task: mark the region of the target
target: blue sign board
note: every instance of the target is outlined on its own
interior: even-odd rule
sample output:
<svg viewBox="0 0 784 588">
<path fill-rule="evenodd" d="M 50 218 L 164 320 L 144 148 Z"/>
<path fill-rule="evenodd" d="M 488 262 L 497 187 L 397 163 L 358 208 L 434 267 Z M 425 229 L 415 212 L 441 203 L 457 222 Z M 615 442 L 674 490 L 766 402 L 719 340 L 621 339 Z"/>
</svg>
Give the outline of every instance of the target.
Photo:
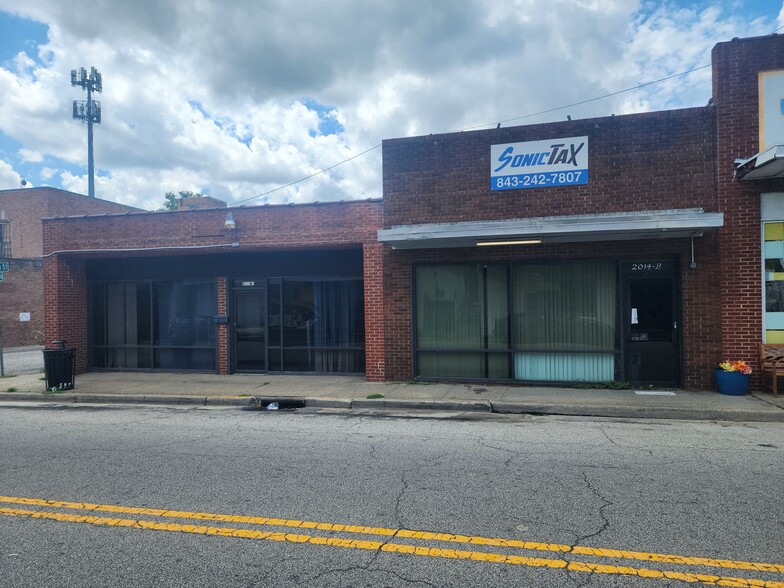
<svg viewBox="0 0 784 588">
<path fill-rule="evenodd" d="M 588 184 L 588 137 L 573 137 L 538 141 L 495 145 L 491 145 L 491 190 L 503 190 Z"/>
</svg>

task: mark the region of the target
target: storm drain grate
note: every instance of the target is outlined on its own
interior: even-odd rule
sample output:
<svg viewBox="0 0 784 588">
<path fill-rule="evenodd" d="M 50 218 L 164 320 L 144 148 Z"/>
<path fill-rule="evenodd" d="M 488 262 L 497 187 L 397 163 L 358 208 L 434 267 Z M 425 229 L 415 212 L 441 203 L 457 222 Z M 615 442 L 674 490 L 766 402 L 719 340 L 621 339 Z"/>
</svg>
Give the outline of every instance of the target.
<svg viewBox="0 0 784 588">
<path fill-rule="evenodd" d="M 267 411 L 271 412 L 280 411 L 291 411 L 307 407 L 305 400 L 287 399 L 253 398 L 249 406 L 245 407 L 245 410 L 261 411 Z"/>
</svg>

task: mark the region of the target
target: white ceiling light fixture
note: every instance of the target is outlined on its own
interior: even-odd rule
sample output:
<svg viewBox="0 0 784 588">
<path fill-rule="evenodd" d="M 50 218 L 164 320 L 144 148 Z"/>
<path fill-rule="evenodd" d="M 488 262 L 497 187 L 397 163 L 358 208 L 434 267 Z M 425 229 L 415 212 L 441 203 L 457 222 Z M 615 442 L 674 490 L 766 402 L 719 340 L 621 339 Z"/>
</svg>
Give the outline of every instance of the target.
<svg viewBox="0 0 784 588">
<path fill-rule="evenodd" d="M 238 247 L 239 245 L 237 238 L 237 226 L 232 212 L 227 212 L 224 224 L 226 228 L 232 232 L 232 247 Z"/>
<path fill-rule="evenodd" d="M 502 246 L 521 245 L 540 244 L 543 242 L 539 239 L 532 239 L 530 240 L 519 240 L 497 241 L 481 241 L 476 243 L 476 246 Z"/>
</svg>

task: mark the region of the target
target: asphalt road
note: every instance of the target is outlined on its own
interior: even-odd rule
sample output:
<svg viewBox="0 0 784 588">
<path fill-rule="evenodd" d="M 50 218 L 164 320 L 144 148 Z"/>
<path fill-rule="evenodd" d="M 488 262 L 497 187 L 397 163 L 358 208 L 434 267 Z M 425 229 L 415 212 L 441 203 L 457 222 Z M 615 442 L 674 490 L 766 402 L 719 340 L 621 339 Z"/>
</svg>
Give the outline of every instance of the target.
<svg viewBox="0 0 784 588">
<path fill-rule="evenodd" d="M 24 408 L 19 404 L 0 406 L 0 574 L 2 586 L 401 586 L 678 586 L 732 577 L 784 582 L 784 500 L 784 425 L 657 421 L 633 422 L 564 418 L 484 416 L 468 420 L 376 418 L 297 412 L 247 412 L 234 409 L 79 407 Z"/>
</svg>

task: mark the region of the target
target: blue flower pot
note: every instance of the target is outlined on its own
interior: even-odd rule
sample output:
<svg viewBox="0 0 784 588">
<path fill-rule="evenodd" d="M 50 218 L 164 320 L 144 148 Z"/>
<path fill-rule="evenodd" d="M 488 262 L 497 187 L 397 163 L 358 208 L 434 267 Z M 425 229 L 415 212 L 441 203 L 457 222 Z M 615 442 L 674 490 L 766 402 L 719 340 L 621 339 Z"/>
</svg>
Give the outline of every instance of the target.
<svg viewBox="0 0 784 588">
<path fill-rule="evenodd" d="M 716 380 L 720 393 L 727 395 L 741 396 L 746 394 L 748 390 L 751 377 L 751 374 L 746 375 L 739 372 L 728 372 L 717 368 L 715 371 Z"/>
</svg>

